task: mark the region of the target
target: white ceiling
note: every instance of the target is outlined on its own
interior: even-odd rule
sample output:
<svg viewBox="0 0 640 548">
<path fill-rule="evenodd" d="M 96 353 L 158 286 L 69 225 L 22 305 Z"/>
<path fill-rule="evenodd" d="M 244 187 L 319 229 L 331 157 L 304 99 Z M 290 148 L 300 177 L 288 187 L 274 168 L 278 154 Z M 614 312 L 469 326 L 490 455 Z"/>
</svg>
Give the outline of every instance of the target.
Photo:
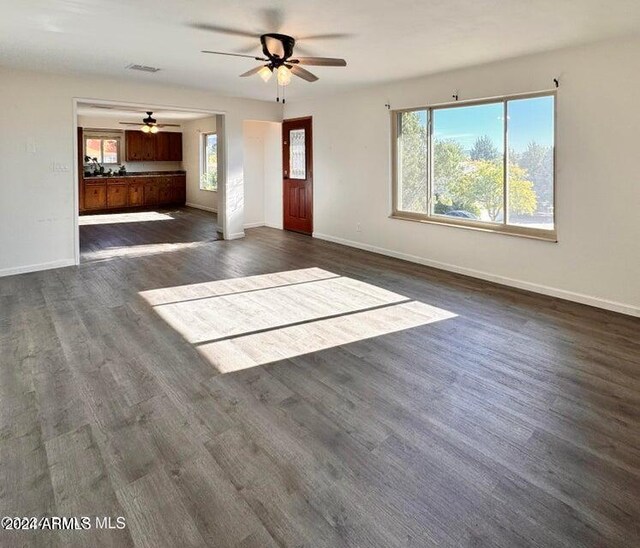
<svg viewBox="0 0 640 548">
<path fill-rule="evenodd" d="M 267 32 L 282 32 L 300 39 L 296 51 L 301 55 L 344 57 L 348 63 L 348 68 L 310 67 L 321 79 L 312 84 L 298 79 L 287 89 L 287 99 L 333 92 L 357 86 L 400 79 L 633 33 L 640 28 L 640 0 L 326 0 L 320 1 L 205 0 L 0 0 L 0 64 L 43 70 L 83 72 L 208 89 L 224 94 L 271 100 L 275 94 L 275 83 L 264 83 L 257 77 L 239 79 L 238 75 L 256 65 L 249 59 L 200 54 L 200 49 L 260 53 L 257 35 Z M 256 38 L 199 30 L 192 26 L 197 23 L 231 27 L 256 34 Z M 161 67 L 157 74 L 137 73 L 124 68 L 131 63 Z M 328 34 L 341 36 L 303 39 L 307 36 Z"/>
<path fill-rule="evenodd" d="M 120 119 L 126 121 L 140 121 L 147 116 L 146 111 L 151 110 L 155 119 L 160 123 L 180 123 L 203 118 L 212 117 L 211 113 L 194 112 L 178 110 L 171 110 L 164 108 L 155 108 L 152 106 L 141 108 L 127 107 L 119 105 L 103 105 L 80 103 L 77 108 L 77 115 L 86 117 L 112 119 Z"/>
</svg>

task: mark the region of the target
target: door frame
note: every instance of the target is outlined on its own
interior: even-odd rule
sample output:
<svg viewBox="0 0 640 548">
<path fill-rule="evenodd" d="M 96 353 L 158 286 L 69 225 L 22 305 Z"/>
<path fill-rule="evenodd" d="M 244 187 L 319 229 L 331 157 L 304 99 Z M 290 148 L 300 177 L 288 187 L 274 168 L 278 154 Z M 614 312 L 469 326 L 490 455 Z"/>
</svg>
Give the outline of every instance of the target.
<svg viewBox="0 0 640 548">
<path fill-rule="evenodd" d="M 218 146 L 219 175 L 222 174 L 221 180 L 218 185 L 218 196 L 217 229 L 222 231 L 223 239 L 228 239 L 228 232 L 226 224 L 226 211 L 227 161 L 226 111 L 216 110 L 152 103 L 143 103 L 127 101 L 108 100 L 84 97 L 72 97 L 72 103 L 74 160 L 73 165 L 73 198 L 74 208 L 73 223 L 74 259 L 75 265 L 80 265 L 80 244 L 79 223 L 80 187 L 78 127 L 78 106 L 82 104 L 113 106 L 119 106 L 157 110 L 168 110 L 207 114 L 220 117 L 222 138 L 222 147 Z"/>
<path fill-rule="evenodd" d="M 284 135 L 284 125 L 288 122 L 305 121 L 309 121 L 309 135 L 310 139 L 309 156 L 308 161 L 310 168 L 311 179 L 310 183 L 311 187 L 311 216 L 311 230 L 309 235 L 313 237 L 314 225 L 314 175 L 315 171 L 313 163 L 313 150 L 314 146 L 313 137 L 313 116 L 302 116 L 293 118 L 283 119 L 282 123 L 281 142 L 281 149 L 283 153 L 281 177 L 282 185 L 282 204 L 283 208 L 282 217 L 282 222 L 283 230 L 287 230 L 285 227 L 285 209 L 284 204 L 285 196 L 284 173 L 284 154 L 282 142 Z"/>
</svg>

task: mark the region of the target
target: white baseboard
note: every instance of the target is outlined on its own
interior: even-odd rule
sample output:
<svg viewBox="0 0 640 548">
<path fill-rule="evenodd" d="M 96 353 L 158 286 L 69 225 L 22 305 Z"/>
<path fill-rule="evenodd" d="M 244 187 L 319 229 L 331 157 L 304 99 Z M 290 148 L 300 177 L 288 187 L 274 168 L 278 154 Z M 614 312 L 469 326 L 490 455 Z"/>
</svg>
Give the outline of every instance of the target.
<svg viewBox="0 0 640 548">
<path fill-rule="evenodd" d="M 217 209 L 215 208 L 210 207 L 197 204 L 193 203 L 185 202 L 185 206 L 210 212 L 217 213 Z"/>
<path fill-rule="evenodd" d="M 256 222 L 254 223 L 248 223 L 244 225 L 245 230 L 246 229 L 248 228 L 267 227 L 282 230 L 282 226 L 266 222 Z"/>
<path fill-rule="evenodd" d="M 314 232 L 312 237 L 351 247 L 360 249 L 442 270 L 448 271 L 508 286 L 587 305 L 633 316 L 640 317 L 640 307 L 552 287 L 497 275 L 485 272 L 431 260 L 421 257 L 346 239 L 320 233 Z"/>
<path fill-rule="evenodd" d="M 232 240 L 244 238 L 245 236 L 244 232 L 241 232 L 237 233 L 233 233 L 224 239 L 226 240 Z"/>
<path fill-rule="evenodd" d="M 0 269 L 0 277 L 8 276 L 27 273 L 71 266 L 76 264 L 74 259 L 63 259 L 65 260 L 52 261 L 52 262 L 36 264 L 10 268 Z"/>
</svg>

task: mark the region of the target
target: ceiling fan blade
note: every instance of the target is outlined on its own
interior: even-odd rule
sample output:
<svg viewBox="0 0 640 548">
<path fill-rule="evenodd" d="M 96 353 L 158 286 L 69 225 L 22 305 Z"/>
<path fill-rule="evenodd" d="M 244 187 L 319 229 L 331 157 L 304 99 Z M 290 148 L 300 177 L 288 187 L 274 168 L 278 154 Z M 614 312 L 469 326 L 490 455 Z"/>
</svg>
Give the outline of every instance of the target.
<svg viewBox="0 0 640 548">
<path fill-rule="evenodd" d="M 222 52 L 205 50 L 201 50 L 202 53 L 213 54 L 239 57 L 248 58 L 260 61 L 266 61 L 268 60 L 264 58 L 251 55 L 240 54 L 236 53 Z"/>
<path fill-rule="evenodd" d="M 343 59 L 334 58 L 316 57 L 297 57 L 297 58 L 289 60 L 287 62 L 300 65 L 319 66 L 324 66 L 343 67 L 347 65 L 346 61 Z"/>
<path fill-rule="evenodd" d="M 251 76 L 258 73 L 263 67 L 265 65 L 260 65 L 240 75 L 240 77 L 246 77 Z"/>
<path fill-rule="evenodd" d="M 218 25 L 202 23 L 193 23 L 188 26 L 196 29 L 230 35 L 236 36 L 249 37 L 258 39 L 260 35 L 253 32 Z"/>
<path fill-rule="evenodd" d="M 249 54 L 258 50 L 259 50 L 259 46 L 258 46 L 254 43 L 250 44 L 252 45 L 243 46 L 245 47 L 236 48 L 236 53 L 245 54 Z"/>
<path fill-rule="evenodd" d="M 172 124 L 168 123 L 164 124 L 163 123 L 157 124 L 158 123 L 154 124 L 152 124 L 161 128 L 162 127 L 181 127 L 181 124 Z M 139 126 L 146 125 L 142 122 L 124 122 L 120 121 L 119 124 L 124 125 Z"/>
<path fill-rule="evenodd" d="M 295 75 L 309 82 L 314 82 L 318 80 L 317 76 L 305 69 L 296 65 L 292 65 L 290 71 Z"/>
<path fill-rule="evenodd" d="M 296 40 L 300 41 L 315 40 L 338 39 L 349 38 L 353 35 L 346 33 L 325 33 L 327 34 L 322 34 L 305 36 L 296 38 Z"/>
</svg>

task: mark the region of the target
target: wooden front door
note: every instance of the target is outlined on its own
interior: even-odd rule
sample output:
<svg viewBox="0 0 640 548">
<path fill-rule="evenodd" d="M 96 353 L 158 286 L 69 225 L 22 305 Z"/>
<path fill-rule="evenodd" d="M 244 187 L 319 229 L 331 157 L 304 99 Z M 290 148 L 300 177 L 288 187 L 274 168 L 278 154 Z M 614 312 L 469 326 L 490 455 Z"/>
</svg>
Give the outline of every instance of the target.
<svg viewBox="0 0 640 548">
<path fill-rule="evenodd" d="M 311 118 L 284 121 L 282 126 L 283 160 L 283 221 L 284 229 L 309 234 L 313 233 L 313 174 L 312 151 L 312 122 Z"/>
</svg>

